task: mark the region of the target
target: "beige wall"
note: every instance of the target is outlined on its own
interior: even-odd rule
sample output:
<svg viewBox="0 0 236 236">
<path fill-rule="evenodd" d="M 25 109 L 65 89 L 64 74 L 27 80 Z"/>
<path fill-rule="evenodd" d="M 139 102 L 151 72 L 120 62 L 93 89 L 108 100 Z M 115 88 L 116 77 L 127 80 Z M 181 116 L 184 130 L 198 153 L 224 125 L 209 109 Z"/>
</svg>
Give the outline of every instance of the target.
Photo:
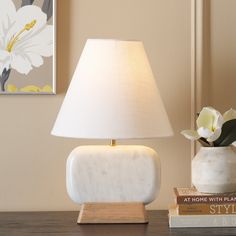
<svg viewBox="0 0 236 236">
<path fill-rule="evenodd" d="M 180 130 L 190 127 L 190 0 L 174 0 L 121 0 L 117 1 L 105 0 L 96 1 L 92 0 L 58 0 L 58 12 L 57 73 L 58 94 L 54 96 L 13 96 L 1 95 L 0 100 L 0 121 L 1 125 L 0 132 L 0 211 L 57 210 L 75 210 L 79 207 L 72 203 L 66 194 L 65 181 L 65 164 L 68 154 L 74 147 L 84 144 L 95 144 L 106 143 L 97 140 L 85 141 L 59 138 L 51 136 L 50 132 L 82 49 L 87 38 L 107 38 L 138 39 L 143 41 L 147 52 L 175 133 L 174 137 L 161 139 L 124 141 L 120 143 L 129 144 L 144 144 L 156 149 L 161 158 L 162 166 L 162 186 L 159 198 L 148 207 L 154 209 L 165 209 L 173 201 L 172 186 L 190 186 L 190 142 L 186 140 L 179 134 Z"/>
<path fill-rule="evenodd" d="M 227 110 L 232 107 L 232 108 L 236 109 L 236 42 L 236 28 L 231 26 L 234 26 L 236 21 L 236 16 L 235 12 L 236 6 L 236 0 L 229 0 L 225 1 L 219 0 L 211 0 L 210 3 L 209 15 L 210 15 L 210 49 L 210 60 L 208 64 L 210 71 L 209 83 L 210 87 L 209 92 L 209 101 L 211 105 L 223 112 Z"/>
</svg>

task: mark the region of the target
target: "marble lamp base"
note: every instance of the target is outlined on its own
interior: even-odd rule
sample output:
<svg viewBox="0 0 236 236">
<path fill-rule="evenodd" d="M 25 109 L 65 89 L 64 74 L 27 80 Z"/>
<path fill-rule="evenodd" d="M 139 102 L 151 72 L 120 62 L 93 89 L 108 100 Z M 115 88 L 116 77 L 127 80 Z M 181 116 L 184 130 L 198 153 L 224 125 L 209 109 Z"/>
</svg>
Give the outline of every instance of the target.
<svg viewBox="0 0 236 236">
<path fill-rule="evenodd" d="M 160 161 L 156 153 L 153 149 L 143 146 L 128 146 L 119 145 L 115 146 L 81 146 L 74 149 L 69 156 L 67 162 L 67 171 L 66 175 L 67 191 L 71 199 L 76 203 L 83 204 L 78 221 L 78 223 L 146 223 L 147 219 L 144 206 L 154 200 L 158 193 L 160 186 Z"/>
</svg>

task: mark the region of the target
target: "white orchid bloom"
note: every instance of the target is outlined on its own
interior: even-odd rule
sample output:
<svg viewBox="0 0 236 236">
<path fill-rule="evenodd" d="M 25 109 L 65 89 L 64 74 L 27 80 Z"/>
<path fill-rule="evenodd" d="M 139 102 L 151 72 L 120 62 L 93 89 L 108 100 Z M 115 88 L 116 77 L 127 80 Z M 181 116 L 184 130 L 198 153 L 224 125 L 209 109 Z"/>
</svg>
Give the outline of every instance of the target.
<svg viewBox="0 0 236 236">
<path fill-rule="evenodd" d="M 53 26 L 47 24 L 47 18 L 46 14 L 42 12 L 41 8 L 31 5 L 25 6 L 16 11 L 14 3 L 10 0 L 0 0 L 0 76 L 5 68 L 7 70 L 10 68 L 15 70 L 22 74 L 27 74 L 35 67 L 40 67 L 43 63 L 43 57 L 48 57 L 52 56 L 53 52 Z"/>
<path fill-rule="evenodd" d="M 193 140 L 197 140 L 202 137 L 206 139 L 208 142 L 212 142 L 218 139 L 221 134 L 221 129 L 224 122 L 223 116 L 216 110 L 210 107 L 204 107 L 200 113 L 198 118 L 197 119 L 197 131 L 191 130 L 185 130 L 181 132 L 186 138 Z"/>
<path fill-rule="evenodd" d="M 223 115 L 224 122 L 226 122 L 233 119 L 236 119 L 236 110 L 235 110 L 231 108 L 230 110 L 226 111 Z"/>
<path fill-rule="evenodd" d="M 224 122 L 223 117 L 220 112 L 219 112 L 213 108 L 209 107 L 204 107 L 200 113 L 198 118 L 197 121 L 197 125 L 198 129 L 197 131 L 200 136 L 207 139 L 208 142 L 212 142 L 219 138 L 219 137 L 221 133 L 221 129 Z"/>
</svg>

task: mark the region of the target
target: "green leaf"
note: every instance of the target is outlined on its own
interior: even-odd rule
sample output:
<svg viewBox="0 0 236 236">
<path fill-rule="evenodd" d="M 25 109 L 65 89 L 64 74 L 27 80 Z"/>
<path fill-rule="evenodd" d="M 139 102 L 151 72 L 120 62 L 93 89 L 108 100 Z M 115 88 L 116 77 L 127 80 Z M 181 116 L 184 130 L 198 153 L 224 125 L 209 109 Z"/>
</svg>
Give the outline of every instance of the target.
<svg viewBox="0 0 236 236">
<path fill-rule="evenodd" d="M 236 142 L 236 119 L 232 119 L 224 123 L 222 127 L 222 132 L 220 136 L 217 140 L 214 141 L 214 146 L 228 146 L 234 142 L 235 140 Z"/>
</svg>

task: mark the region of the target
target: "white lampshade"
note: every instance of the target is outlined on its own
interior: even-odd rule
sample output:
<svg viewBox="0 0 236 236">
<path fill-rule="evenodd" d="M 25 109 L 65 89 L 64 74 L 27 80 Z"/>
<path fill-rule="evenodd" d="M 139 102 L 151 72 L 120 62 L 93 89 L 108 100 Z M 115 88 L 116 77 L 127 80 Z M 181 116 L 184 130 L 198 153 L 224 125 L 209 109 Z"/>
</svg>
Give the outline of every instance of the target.
<svg viewBox="0 0 236 236">
<path fill-rule="evenodd" d="M 117 139 L 146 138 L 168 136 L 172 135 L 172 130 L 149 63 L 142 42 L 138 41 L 127 41 L 100 39 L 89 39 L 86 43 L 70 85 L 52 131 L 53 135 L 78 138 L 103 139 Z"/>
</svg>

